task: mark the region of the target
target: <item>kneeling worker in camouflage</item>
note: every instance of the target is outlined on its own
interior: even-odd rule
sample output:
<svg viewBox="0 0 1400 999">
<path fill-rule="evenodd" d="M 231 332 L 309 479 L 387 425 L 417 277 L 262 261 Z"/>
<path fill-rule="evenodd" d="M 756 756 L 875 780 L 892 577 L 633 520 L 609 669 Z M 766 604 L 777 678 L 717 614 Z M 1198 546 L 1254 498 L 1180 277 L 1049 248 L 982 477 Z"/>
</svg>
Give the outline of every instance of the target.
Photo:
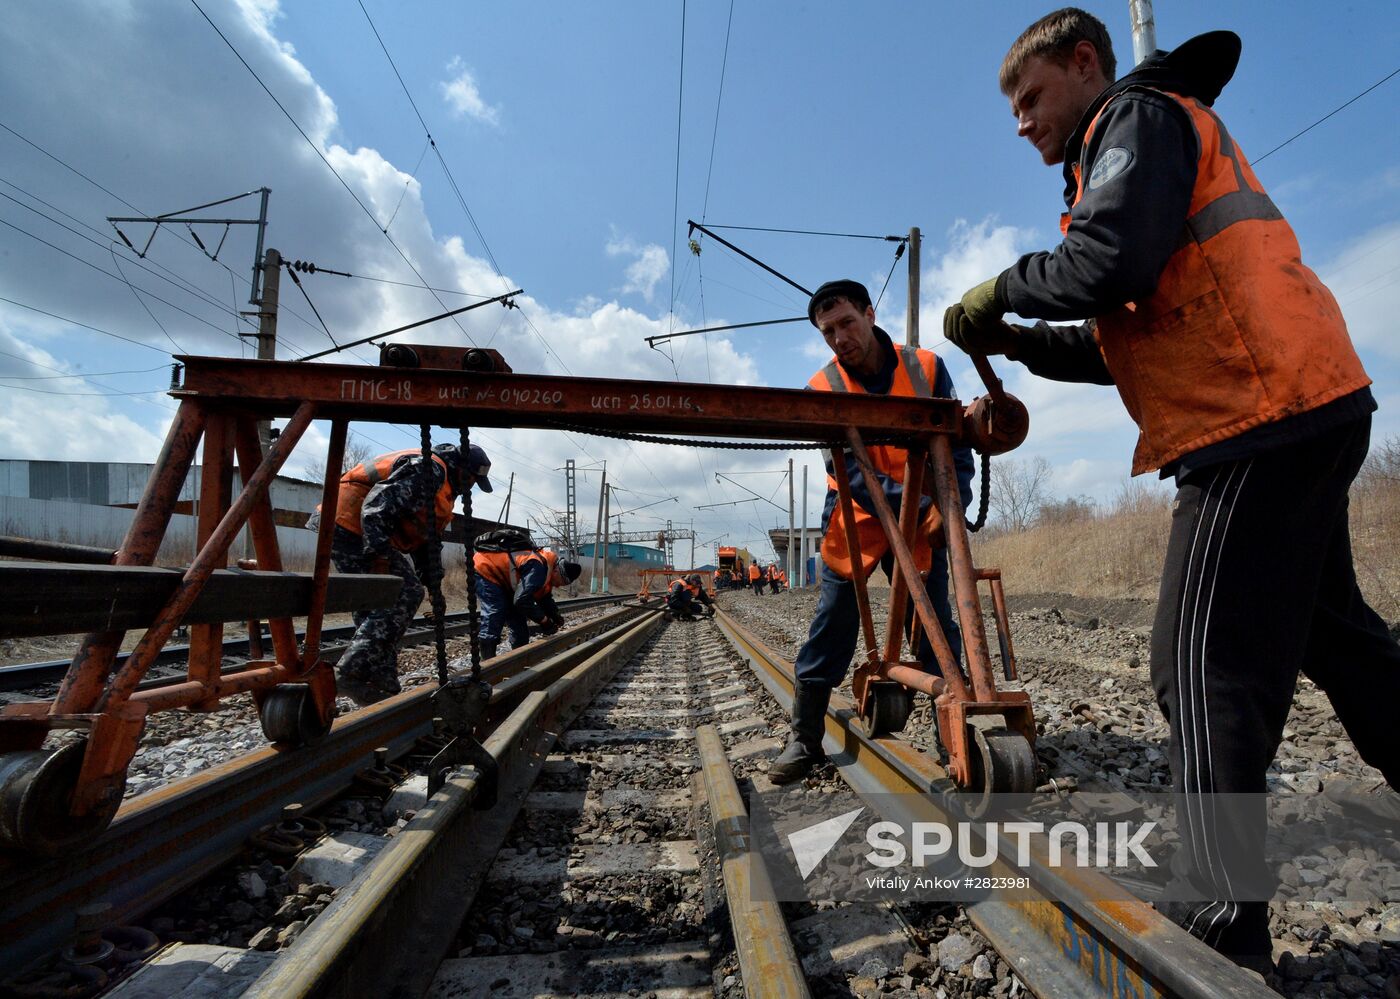
<svg viewBox="0 0 1400 999">
<path fill-rule="evenodd" d="M 449 524 L 457 496 L 474 485 L 482 492 L 490 492 L 488 457 L 480 447 L 472 444 L 465 462 L 457 446 L 442 443 L 433 448 L 433 484 L 431 492 L 422 471 L 420 450 L 392 452 L 355 466 L 341 478 L 331 556 L 337 570 L 347 573 L 391 573 L 404 579 L 398 600 L 392 607 L 354 614 L 357 632 L 337 668 L 343 692 L 366 704 L 401 691 L 397 675 L 397 646 L 426 592 L 409 556 L 428 542 L 427 508 L 433 508 L 439 537 Z"/>
<path fill-rule="evenodd" d="M 546 634 L 553 634 L 563 623 L 563 616 L 552 596 L 553 587 L 570 585 L 580 576 L 582 567 L 576 562 L 560 561 L 554 550 L 529 547 L 513 551 L 486 551 L 478 549 L 474 555 L 476 590 L 481 612 L 479 636 L 481 657 L 488 660 L 497 654 L 503 629 L 509 628 L 512 648 L 519 648 L 529 642 L 528 623 L 532 621 L 540 625 Z"/>
</svg>

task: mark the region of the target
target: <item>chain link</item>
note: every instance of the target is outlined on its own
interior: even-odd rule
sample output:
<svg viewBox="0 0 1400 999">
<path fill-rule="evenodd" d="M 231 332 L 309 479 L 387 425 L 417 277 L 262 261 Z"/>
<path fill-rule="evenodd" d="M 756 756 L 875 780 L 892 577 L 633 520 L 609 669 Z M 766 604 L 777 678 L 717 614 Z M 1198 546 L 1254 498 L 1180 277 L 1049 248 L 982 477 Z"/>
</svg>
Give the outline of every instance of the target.
<svg viewBox="0 0 1400 999">
<path fill-rule="evenodd" d="M 425 582 L 429 590 L 433 619 L 439 687 L 445 686 L 448 679 L 445 630 L 446 605 L 441 586 L 443 576 L 442 545 L 436 518 L 436 496 L 438 489 L 433 457 L 430 425 L 424 424 L 420 426 L 421 442 L 421 472 L 424 485 L 428 539 L 426 549 L 427 562 Z"/>
<path fill-rule="evenodd" d="M 469 429 L 465 426 L 460 429 L 459 444 L 462 467 L 461 473 L 464 485 L 462 499 L 466 524 L 465 551 L 465 573 L 467 592 L 471 674 L 473 679 L 478 679 L 481 671 L 481 658 L 479 632 L 479 619 L 476 586 L 476 573 L 474 563 L 474 549 L 476 533 L 473 511 L 472 484 L 468 482 L 470 461 L 470 444 Z"/>
</svg>

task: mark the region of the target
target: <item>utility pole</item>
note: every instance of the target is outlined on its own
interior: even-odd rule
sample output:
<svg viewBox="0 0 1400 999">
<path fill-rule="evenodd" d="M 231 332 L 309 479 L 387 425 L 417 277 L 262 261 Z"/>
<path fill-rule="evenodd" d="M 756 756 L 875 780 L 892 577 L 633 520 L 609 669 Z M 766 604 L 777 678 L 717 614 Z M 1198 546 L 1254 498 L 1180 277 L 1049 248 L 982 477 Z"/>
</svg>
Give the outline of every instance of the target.
<svg viewBox="0 0 1400 999">
<path fill-rule="evenodd" d="M 666 564 L 672 568 L 676 567 L 674 552 L 674 542 L 672 534 L 673 528 L 672 522 L 669 518 L 666 522 L 665 533 L 665 544 L 664 548 L 665 554 Z"/>
<path fill-rule="evenodd" d="M 574 459 L 567 459 L 565 468 L 566 478 L 566 519 L 565 523 L 566 543 L 566 548 L 572 558 L 578 558 L 578 536 L 576 506 L 576 463 Z"/>
<path fill-rule="evenodd" d="M 1132 29 L 1134 56 L 1135 65 L 1140 64 L 1156 50 L 1155 23 L 1151 0 L 1129 0 L 1130 18 Z"/>
<path fill-rule="evenodd" d="M 794 563 L 794 501 L 795 485 L 793 475 L 793 458 L 788 458 L 789 501 L 788 510 L 788 529 L 786 569 L 789 583 L 795 578 Z"/>
<path fill-rule="evenodd" d="M 691 544 L 690 568 L 695 568 L 696 564 L 695 559 L 695 536 L 693 528 L 693 519 L 691 522 L 691 536 L 690 540 Z"/>
<path fill-rule="evenodd" d="M 499 524 L 507 524 L 513 491 L 513 482 L 516 474 L 512 472 L 509 479 L 508 490 L 502 509 L 497 519 Z"/>
<path fill-rule="evenodd" d="M 603 467 L 597 513 L 597 521 L 593 544 L 594 549 L 590 587 L 590 593 L 601 592 L 599 570 L 600 556 L 598 543 L 604 532 L 603 520 L 604 514 L 604 503 L 607 492 L 606 467 L 605 461 Z"/>
<path fill-rule="evenodd" d="M 803 586 L 809 585 L 811 581 L 806 574 L 807 568 L 807 520 L 808 466 L 804 465 L 802 500 L 802 532 L 800 572 Z"/>
<path fill-rule="evenodd" d="M 920 229 L 916 226 L 910 228 L 908 240 L 908 298 L 906 328 L 906 344 L 917 348 L 920 343 L 919 316 L 920 274 Z"/>
<path fill-rule="evenodd" d="M 603 527 L 604 533 L 604 546 L 602 568 L 603 572 L 602 585 L 600 592 L 606 594 L 608 590 L 608 566 L 610 539 L 609 535 L 610 523 L 610 501 L 612 486 L 605 486 Z"/>
<path fill-rule="evenodd" d="M 276 249 L 270 248 L 266 250 L 262 266 L 263 283 L 261 300 L 258 304 L 259 328 L 257 350 L 257 358 L 261 360 L 275 360 L 278 303 L 282 258 Z M 258 420 L 259 439 L 264 455 L 268 452 L 271 446 L 270 420 Z"/>
</svg>

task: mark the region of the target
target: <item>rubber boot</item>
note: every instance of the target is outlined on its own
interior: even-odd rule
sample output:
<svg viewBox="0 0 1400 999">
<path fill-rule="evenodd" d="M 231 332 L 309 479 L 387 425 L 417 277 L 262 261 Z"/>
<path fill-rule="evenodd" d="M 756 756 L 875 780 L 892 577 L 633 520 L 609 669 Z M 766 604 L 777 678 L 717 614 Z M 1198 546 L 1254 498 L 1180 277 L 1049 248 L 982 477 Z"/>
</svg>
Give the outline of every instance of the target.
<svg viewBox="0 0 1400 999">
<path fill-rule="evenodd" d="M 496 657 L 499 645 L 499 640 L 491 641 L 482 640 L 479 644 L 480 659 L 483 661 Z"/>
<path fill-rule="evenodd" d="M 792 735 L 787 746 L 770 767 L 768 777 L 773 784 L 781 786 L 805 778 L 813 768 L 825 760 L 822 744 L 825 726 L 825 716 L 831 691 L 829 687 L 796 681 L 792 720 Z"/>
</svg>

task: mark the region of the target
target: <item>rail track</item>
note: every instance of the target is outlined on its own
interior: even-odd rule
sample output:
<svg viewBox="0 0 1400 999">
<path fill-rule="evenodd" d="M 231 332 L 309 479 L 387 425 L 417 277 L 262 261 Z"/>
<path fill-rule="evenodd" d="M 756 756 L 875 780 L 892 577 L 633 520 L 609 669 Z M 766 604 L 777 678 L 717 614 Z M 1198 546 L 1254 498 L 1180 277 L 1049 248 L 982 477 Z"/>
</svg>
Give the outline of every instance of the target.
<svg viewBox="0 0 1400 999">
<path fill-rule="evenodd" d="M 246 990 L 230 985 L 224 993 L 256 996 L 541 994 L 806 995 L 808 977 L 828 988 L 855 975 L 859 940 L 897 955 L 930 937 L 918 907 L 847 905 L 830 908 L 763 903 L 768 872 L 752 847 L 736 773 L 746 791 L 772 790 L 755 762 L 778 748 L 770 718 L 785 712 L 791 700 L 790 667 L 728 614 L 709 622 L 663 624 L 655 611 L 629 607 L 494 660 L 487 675 L 495 687 L 485 746 L 500 765 L 491 808 L 481 771 L 460 769 L 277 956 L 258 954 Z M 312 751 L 262 751 L 127 803 L 109 831 L 88 850 L 43 864 L 0 863 L 0 930 L 6 975 L 61 947 L 73 930 L 73 912 L 96 900 L 109 905 L 109 922 L 132 921 L 246 851 L 248 838 L 271 825 L 290 801 L 311 809 L 341 795 L 380 746 L 394 759 L 410 754 L 432 735 L 428 688 L 418 688 L 339 720 L 325 742 Z M 1274 992 L 1152 911 L 1088 874 L 1054 869 L 1032 857 L 1032 895 L 970 903 L 966 915 L 1028 991 L 1038 996 L 1268 996 Z M 838 692 L 828 716 L 826 746 L 844 782 L 894 820 L 938 817 L 949 782 L 937 762 L 898 738 L 869 739 Z M 195 952 L 185 943 L 165 952 L 160 964 L 190 964 Z M 145 969 L 117 988 L 116 995 L 146 995 Z M 837 952 L 848 955 L 845 970 L 829 975 Z"/>
<path fill-rule="evenodd" d="M 71 664 L 71 659 L 57 659 L 28 663 L 0 666 L 0 693 L 25 691 L 61 680 Z M 167 646 L 155 658 L 151 673 L 138 689 L 150 689 L 182 681 L 184 676 L 170 671 L 170 667 L 185 664 L 189 653 L 189 645 L 177 644 Z M 325 649 L 324 658 L 333 662 L 356 632 L 354 624 L 323 628 L 321 634 Z M 250 658 L 250 640 L 244 637 L 226 639 L 223 643 L 223 658 L 230 663 L 227 673 Z M 565 599 L 556 602 L 565 613 L 587 607 L 619 603 L 628 598 L 624 595 L 603 595 Z M 430 619 L 419 616 L 405 633 L 402 646 L 410 646 L 432 643 L 434 633 Z M 448 638 L 468 634 L 467 612 L 453 612 L 443 617 Z M 264 627 L 261 633 L 265 648 L 271 648 L 271 637 Z M 118 668 L 130 653 L 120 653 L 115 659 Z M 296 633 L 299 640 L 305 636 L 299 629 Z"/>
</svg>

